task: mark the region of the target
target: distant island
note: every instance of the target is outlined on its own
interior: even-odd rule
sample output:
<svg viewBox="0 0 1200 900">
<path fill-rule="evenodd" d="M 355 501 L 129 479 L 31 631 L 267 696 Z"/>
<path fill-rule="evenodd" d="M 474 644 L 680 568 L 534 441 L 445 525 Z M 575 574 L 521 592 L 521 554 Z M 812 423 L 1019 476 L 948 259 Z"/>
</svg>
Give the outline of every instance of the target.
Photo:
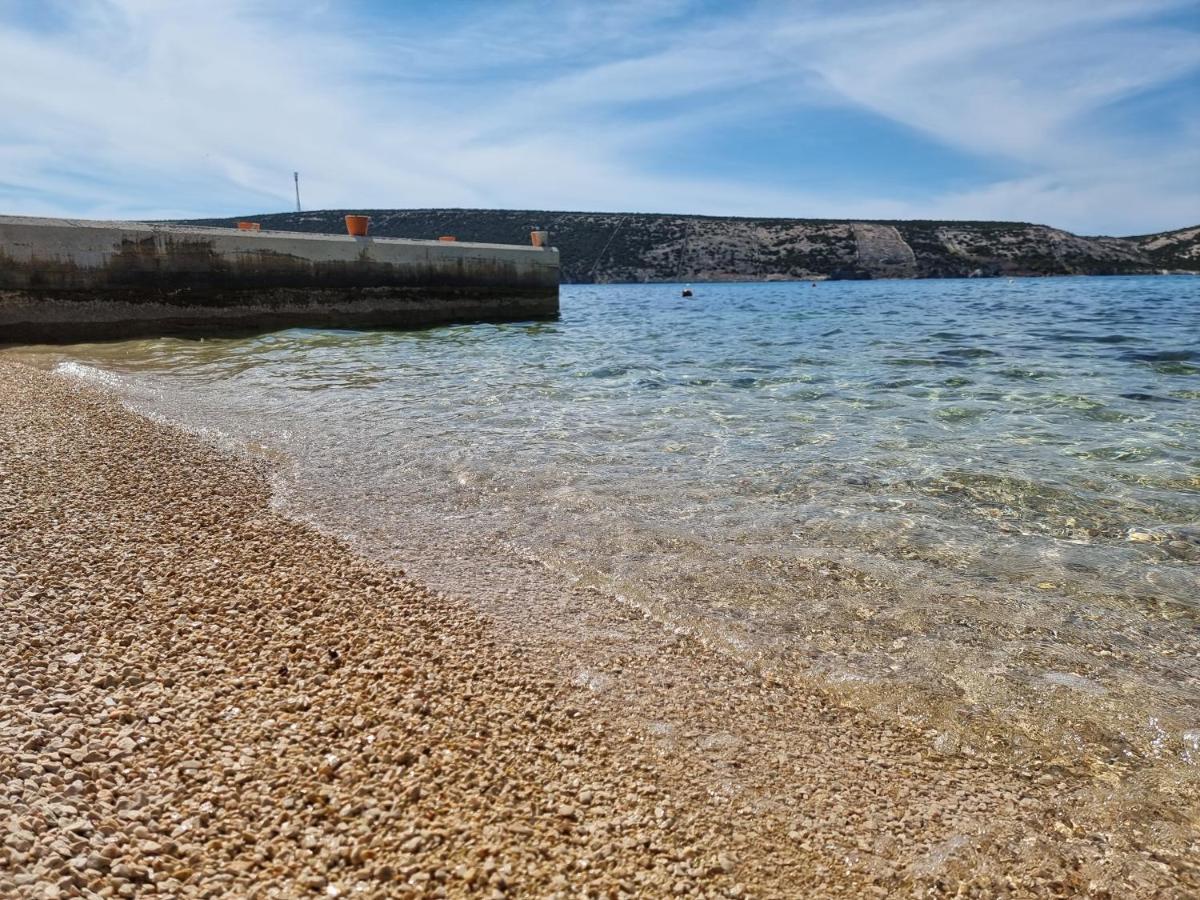
<svg viewBox="0 0 1200 900">
<path fill-rule="evenodd" d="M 371 215 L 371 234 L 382 237 L 432 238 L 450 234 L 462 241 L 526 244 L 532 227 L 548 228 L 562 256 L 561 278 L 564 283 L 615 283 L 1026 276 L 1200 273 L 1200 226 L 1155 234 L 1128 237 L 1080 236 L 1048 226 L 1014 222 L 958 221 L 905 221 L 754 218 L 516 210 L 428 209 L 380 209 L 372 210 L 326 210 L 195 220 L 184 223 L 235 227 L 238 220 L 253 219 L 269 230 L 342 233 L 347 212 Z"/>
</svg>

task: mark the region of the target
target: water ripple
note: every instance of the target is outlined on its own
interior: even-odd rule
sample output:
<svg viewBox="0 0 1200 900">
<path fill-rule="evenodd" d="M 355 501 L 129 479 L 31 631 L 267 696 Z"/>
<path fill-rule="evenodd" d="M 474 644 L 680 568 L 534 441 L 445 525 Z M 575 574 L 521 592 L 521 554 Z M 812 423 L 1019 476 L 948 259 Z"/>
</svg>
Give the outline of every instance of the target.
<svg viewBox="0 0 1200 900">
<path fill-rule="evenodd" d="M 467 536 L 499 554 L 534 556 L 556 573 L 599 588 L 759 662 L 798 658 L 841 684 L 897 684 L 936 693 L 967 672 L 977 703 L 1022 726 L 1079 720 L 1135 749 L 1147 711 L 1191 734 L 1200 720 L 1200 401 L 1200 278 L 1097 278 L 743 285 L 700 285 L 686 304 L 673 286 L 568 286 L 558 322 L 458 326 L 415 332 L 292 331 L 236 340 L 154 340 L 71 349 L 78 377 L 119 375 L 128 394 L 159 413 L 289 453 L 295 461 L 285 493 L 316 520 L 401 555 L 424 534 L 462 561 L 490 551 L 455 552 Z M 490 556 L 473 570 L 481 585 L 504 567 Z M 894 650 L 919 634 L 921 653 Z"/>
</svg>

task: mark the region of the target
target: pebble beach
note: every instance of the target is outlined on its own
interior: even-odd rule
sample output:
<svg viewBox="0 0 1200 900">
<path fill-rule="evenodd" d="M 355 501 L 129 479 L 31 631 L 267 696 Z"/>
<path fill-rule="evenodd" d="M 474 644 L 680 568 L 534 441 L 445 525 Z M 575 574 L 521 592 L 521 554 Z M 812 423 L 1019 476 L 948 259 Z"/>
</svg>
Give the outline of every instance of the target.
<svg viewBox="0 0 1200 900">
<path fill-rule="evenodd" d="M 470 604 L 430 589 L 273 509 L 264 461 L 224 453 L 195 436 L 130 412 L 105 391 L 18 363 L 0 360 L 0 804 L 0 896 L 27 897 L 530 897 L 1197 896 L 1200 892 L 1194 785 L 1181 785 L 1176 804 L 1124 815 L 1140 798 L 1111 783 L 1108 806 L 1096 806 L 1097 776 L 1067 759 L 934 750 L 921 730 L 840 705 L 820 691 L 758 675 L 676 635 L 657 635 L 654 653 L 622 660 L 622 689 L 599 696 L 571 677 L 573 644 L 518 640 Z"/>
</svg>

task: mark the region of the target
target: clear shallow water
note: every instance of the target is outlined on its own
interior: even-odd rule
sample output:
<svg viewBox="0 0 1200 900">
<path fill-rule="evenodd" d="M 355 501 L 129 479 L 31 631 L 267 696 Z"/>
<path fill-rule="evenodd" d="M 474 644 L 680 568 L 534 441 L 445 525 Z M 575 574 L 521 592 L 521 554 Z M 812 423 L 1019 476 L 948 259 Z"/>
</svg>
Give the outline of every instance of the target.
<svg viewBox="0 0 1200 900">
<path fill-rule="evenodd" d="M 1156 759 L 1200 763 L 1200 278 L 1093 278 L 699 286 L 688 301 L 672 286 L 566 286 L 558 322 L 447 327 L 417 332 L 290 331 L 251 338 L 199 341 L 165 339 L 72 347 L 47 354 L 68 372 L 112 382 L 136 407 L 268 452 L 283 460 L 278 487 L 282 504 L 437 583 L 466 592 L 504 592 L 505 558 L 536 559 L 551 579 L 592 586 L 750 663 L 821 681 L 866 702 L 949 724 L 999 723 L 1012 740 L 1064 742 L 1107 762 Z M 553 614 L 532 601 L 518 612 L 532 619 Z"/>
</svg>

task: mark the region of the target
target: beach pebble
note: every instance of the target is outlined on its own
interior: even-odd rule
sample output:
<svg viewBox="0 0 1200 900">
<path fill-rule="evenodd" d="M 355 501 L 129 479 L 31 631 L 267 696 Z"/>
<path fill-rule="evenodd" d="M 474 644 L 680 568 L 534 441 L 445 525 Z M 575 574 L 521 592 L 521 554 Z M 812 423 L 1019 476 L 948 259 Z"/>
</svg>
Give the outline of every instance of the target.
<svg viewBox="0 0 1200 900">
<path fill-rule="evenodd" d="M 0 895 L 129 897 L 356 896 L 871 896 L 894 871 L 897 896 L 1050 896 L 1077 893 L 1101 871 L 1113 897 L 1183 896 L 1188 871 L 1166 843 L 1169 830 L 1123 828 L 1100 864 L 1083 853 L 1093 844 L 1029 825 L 1064 820 L 1055 806 L 1063 797 L 1089 833 L 1107 833 L 1085 802 L 1094 782 L 1064 763 L 1046 783 L 1031 760 L 1029 776 L 991 748 L 973 756 L 965 738 L 929 734 L 918 699 L 896 699 L 896 714 L 880 720 L 792 676 L 758 677 L 762 659 L 736 660 L 589 591 L 563 597 L 580 629 L 543 641 L 537 631 L 510 633 L 468 600 L 428 590 L 277 511 L 264 466 L 224 454 L 203 440 L 133 414 L 109 397 L 0 358 L 0 411 L 0 681 L 0 822 Z M 822 594 L 850 567 L 810 564 L 814 627 L 805 633 L 805 666 L 832 657 L 843 634 Z M 861 618 L 884 647 L 898 646 L 896 622 L 921 635 L 923 620 L 905 621 L 909 599 L 873 596 L 862 582 Z M 1053 671 L 1040 686 L 1102 696 L 1100 680 Z M 990 683 L 947 668 L 969 694 Z M 1127 871 L 1143 879 L 1133 891 L 1116 882 Z M 529 596 L 517 582 L 511 601 Z"/>
</svg>

